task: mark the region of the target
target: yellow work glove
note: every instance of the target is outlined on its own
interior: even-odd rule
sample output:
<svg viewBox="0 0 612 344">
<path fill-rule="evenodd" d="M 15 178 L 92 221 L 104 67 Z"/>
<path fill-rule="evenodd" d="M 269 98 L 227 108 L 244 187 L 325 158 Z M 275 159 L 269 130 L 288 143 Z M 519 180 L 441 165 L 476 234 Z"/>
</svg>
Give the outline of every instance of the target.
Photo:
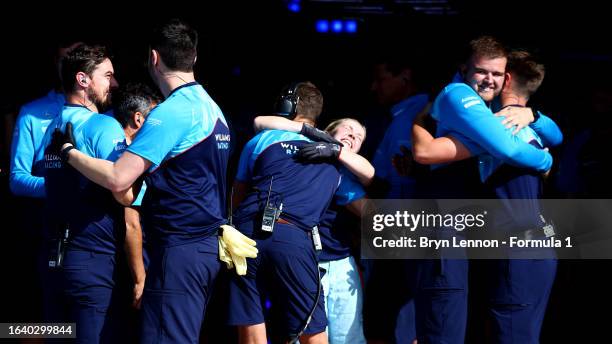
<svg viewBox="0 0 612 344">
<path fill-rule="evenodd" d="M 258 251 L 255 246 L 256 242 L 241 233 L 233 227 L 228 225 L 221 225 L 222 233 L 219 237 L 219 254 L 220 260 L 225 262 L 230 270 L 234 265 L 238 275 L 245 275 L 247 270 L 246 258 L 256 258 Z"/>
</svg>

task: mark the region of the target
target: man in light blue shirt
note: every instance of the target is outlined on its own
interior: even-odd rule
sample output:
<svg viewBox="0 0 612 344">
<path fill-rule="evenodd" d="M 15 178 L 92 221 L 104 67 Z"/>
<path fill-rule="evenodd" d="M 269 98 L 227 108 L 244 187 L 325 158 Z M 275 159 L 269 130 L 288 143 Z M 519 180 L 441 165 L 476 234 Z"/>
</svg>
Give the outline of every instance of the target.
<svg viewBox="0 0 612 344">
<path fill-rule="evenodd" d="M 415 179 L 408 176 L 400 176 L 391 162 L 394 156 L 403 154 L 401 147 L 411 148 L 411 125 L 417 115 L 425 109 L 429 101 L 429 96 L 422 91 L 424 87 L 419 75 L 420 71 L 416 61 L 395 59 L 376 65 L 374 78 L 371 88 L 380 104 L 391 106 L 392 121 L 388 127 L 381 142 L 378 146 L 373 158 L 372 163 L 376 171 L 376 176 L 389 184 L 389 189 L 383 198 L 396 199 L 412 198 L 414 194 Z"/>
<path fill-rule="evenodd" d="M 376 172 L 375 185 L 383 185 L 383 187 L 370 187 L 370 193 L 374 189 L 385 190 L 379 194 L 369 195 L 375 198 L 398 199 L 415 198 L 416 182 L 412 176 L 399 174 L 393 164 L 393 158 L 404 154 L 403 149 L 411 149 L 411 126 L 415 117 L 427 108 L 430 96 L 422 91 L 426 89 L 420 75 L 422 71 L 418 58 L 403 56 L 396 56 L 376 65 L 374 71 L 374 77 L 371 87 L 380 105 L 391 106 L 390 111 L 393 117 L 385 133 L 374 154 L 372 162 Z M 405 298 L 406 290 L 402 287 L 396 289 L 398 296 L 390 297 L 386 276 L 393 272 L 404 271 L 404 265 L 412 263 L 401 261 L 390 261 L 378 262 L 366 262 L 365 276 L 366 284 L 364 310 L 366 337 L 370 340 L 374 339 L 395 340 L 401 343 L 410 342 L 416 337 L 413 300 Z"/>
<path fill-rule="evenodd" d="M 45 96 L 23 105 L 16 120 L 11 149 L 11 170 L 9 184 L 11 191 L 18 196 L 41 198 L 45 197 L 44 180 L 42 174 L 40 161 L 36 161 L 41 146 L 41 142 L 48 127 L 52 120 L 57 117 L 66 100 L 60 86 L 52 90 Z M 57 52 L 58 73 L 59 75 L 59 63 L 64 56 L 79 43 L 72 44 L 60 47 Z"/>
<path fill-rule="evenodd" d="M 442 136 L 450 133 L 460 141 L 474 155 L 485 153 L 510 165 L 542 172 L 548 171 L 552 164 L 552 157 L 548 152 L 524 141 L 520 135 L 515 135 L 501 124 L 501 120 L 493 115 L 489 105 L 502 90 L 506 70 L 507 52 L 504 46 L 492 37 L 481 37 L 470 42 L 470 54 L 460 72 L 438 95 L 432 107 L 432 117 L 438 120 L 437 135 Z M 438 343 L 463 343 L 467 318 L 468 261 L 464 259 L 448 259 L 442 251 L 440 259 L 424 260 L 419 264 L 421 270 L 416 304 L 418 336 L 419 341 Z M 475 184 L 466 178 L 465 170 L 467 165 L 459 163 L 439 166 L 432 174 L 432 185 L 437 189 L 431 192 L 439 198 L 481 198 L 483 194 L 480 186 Z"/>
</svg>

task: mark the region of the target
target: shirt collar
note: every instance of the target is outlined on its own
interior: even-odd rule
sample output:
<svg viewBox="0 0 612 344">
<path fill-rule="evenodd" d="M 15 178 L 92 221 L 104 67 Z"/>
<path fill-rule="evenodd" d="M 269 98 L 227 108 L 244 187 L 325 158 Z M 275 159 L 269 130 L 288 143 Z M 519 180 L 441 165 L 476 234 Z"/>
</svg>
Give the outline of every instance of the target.
<svg viewBox="0 0 612 344">
<path fill-rule="evenodd" d="M 195 81 L 191 82 L 189 82 L 177 87 L 169 93 L 167 98 L 168 98 L 176 92 L 183 88 L 193 86 L 199 84 Z"/>
<path fill-rule="evenodd" d="M 85 109 L 89 111 L 91 111 L 90 109 L 85 106 L 80 104 L 76 104 L 66 103 L 65 102 L 64 107 L 69 107 L 76 108 L 80 107 Z"/>
</svg>

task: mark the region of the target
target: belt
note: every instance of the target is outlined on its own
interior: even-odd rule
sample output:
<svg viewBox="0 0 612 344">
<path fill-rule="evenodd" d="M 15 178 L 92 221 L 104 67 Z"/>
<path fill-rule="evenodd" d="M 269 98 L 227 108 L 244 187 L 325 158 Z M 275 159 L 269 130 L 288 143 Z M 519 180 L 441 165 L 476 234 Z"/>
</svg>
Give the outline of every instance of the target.
<svg viewBox="0 0 612 344">
<path fill-rule="evenodd" d="M 276 221 L 277 223 L 282 224 L 292 225 L 294 224 L 284 219 L 279 217 Z"/>
</svg>

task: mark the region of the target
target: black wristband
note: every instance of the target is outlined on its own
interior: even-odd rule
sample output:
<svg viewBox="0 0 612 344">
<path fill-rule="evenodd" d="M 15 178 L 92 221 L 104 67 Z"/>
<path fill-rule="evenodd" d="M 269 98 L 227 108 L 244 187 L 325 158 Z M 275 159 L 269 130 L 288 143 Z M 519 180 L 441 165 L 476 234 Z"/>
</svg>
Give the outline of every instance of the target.
<svg viewBox="0 0 612 344">
<path fill-rule="evenodd" d="M 69 146 L 61 150 L 60 155 L 61 160 L 63 164 L 67 164 L 69 159 L 68 152 L 73 149 L 75 149 L 76 148 L 72 145 Z"/>
</svg>

